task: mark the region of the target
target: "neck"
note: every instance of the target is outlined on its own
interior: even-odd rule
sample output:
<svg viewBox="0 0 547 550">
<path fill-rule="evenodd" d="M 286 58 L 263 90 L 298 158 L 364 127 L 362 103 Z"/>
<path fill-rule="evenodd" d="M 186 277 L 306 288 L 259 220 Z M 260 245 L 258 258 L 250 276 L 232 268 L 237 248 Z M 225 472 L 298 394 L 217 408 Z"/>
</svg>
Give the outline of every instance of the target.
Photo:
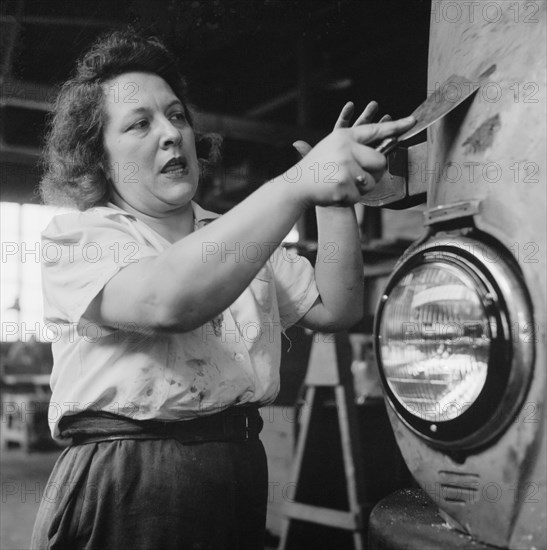
<svg viewBox="0 0 547 550">
<path fill-rule="evenodd" d="M 173 243 L 193 232 L 194 226 L 194 217 L 191 202 L 179 208 L 159 214 L 149 211 L 143 211 L 126 202 L 118 193 L 114 192 L 111 199 L 112 203 L 145 223 L 168 241 Z"/>
</svg>

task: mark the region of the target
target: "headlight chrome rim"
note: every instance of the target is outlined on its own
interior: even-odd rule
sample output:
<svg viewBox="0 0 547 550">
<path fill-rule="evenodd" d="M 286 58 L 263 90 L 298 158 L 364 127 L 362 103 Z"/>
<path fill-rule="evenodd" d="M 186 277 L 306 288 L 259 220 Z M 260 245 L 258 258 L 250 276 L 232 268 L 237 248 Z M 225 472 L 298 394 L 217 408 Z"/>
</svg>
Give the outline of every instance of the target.
<svg viewBox="0 0 547 550">
<path fill-rule="evenodd" d="M 388 281 L 376 312 L 374 334 L 377 361 L 388 403 L 407 427 L 434 447 L 462 451 L 474 449 L 488 444 L 502 433 L 514 417 L 525 395 L 530 383 L 535 353 L 532 334 L 525 335 L 526 327 L 533 332 L 533 319 L 531 302 L 517 267 L 509 253 L 505 253 L 501 247 L 481 239 L 461 235 L 456 237 L 434 237 L 411 252 L 401 260 Z M 384 311 L 392 291 L 403 278 L 418 267 L 432 264 L 458 270 L 472 278 L 476 285 L 476 292 L 480 295 L 489 326 L 493 327 L 487 371 L 486 380 L 475 401 L 457 417 L 452 419 L 423 419 L 409 411 L 398 399 L 387 381 L 382 360 L 381 331 Z M 497 259 L 488 263 L 484 258 Z"/>
</svg>

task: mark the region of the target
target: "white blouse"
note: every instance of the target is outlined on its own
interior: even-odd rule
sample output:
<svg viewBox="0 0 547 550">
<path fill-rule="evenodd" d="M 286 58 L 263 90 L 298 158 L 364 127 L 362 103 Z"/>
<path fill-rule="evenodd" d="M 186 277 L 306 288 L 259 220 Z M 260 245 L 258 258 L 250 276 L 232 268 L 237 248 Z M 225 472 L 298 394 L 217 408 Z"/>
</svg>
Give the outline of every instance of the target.
<svg viewBox="0 0 547 550">
<path fill-rule="evenodd" d="M 315 282 L 313 268 L 305 258 L 288 254 L 284 248 L 277 248 L 249 286 L 228 309 L 215 319 L 192 331 L 174 334 L 136 331 L 133 326 L 107 327 L 85 318 L 87 308 L 109 280 L 120 270 L 143 257 L 158 255 L 172 245 L 141 220 L 112 204 L 102 207 L 56 216 L 42 233 L 43 259 L 42 269 L 45 319 L 51 334 L 55 334 L 52 345 L 54 361 L 51 379 L 52 395 L 49 418 L 53 437 L 59 439 L 58 423 L 61 417 L 88 409 L 106 411 L 140 420 L 148 419 L 177 420 L 213 413 L 237 403 L 257 403 L 263 406 L 273 401 L 279 390 L 279 373 L 282 332 L 301 318 L 313 304 L 319 295 Z M 218 217 L 192 202 L 196 230 Z M 248 244 L 247 249 L 234 252 L 252 260 L 258 251 Z M 204 261 L 210 248 L 213 244 L 203 243 Z"/>
</svg>

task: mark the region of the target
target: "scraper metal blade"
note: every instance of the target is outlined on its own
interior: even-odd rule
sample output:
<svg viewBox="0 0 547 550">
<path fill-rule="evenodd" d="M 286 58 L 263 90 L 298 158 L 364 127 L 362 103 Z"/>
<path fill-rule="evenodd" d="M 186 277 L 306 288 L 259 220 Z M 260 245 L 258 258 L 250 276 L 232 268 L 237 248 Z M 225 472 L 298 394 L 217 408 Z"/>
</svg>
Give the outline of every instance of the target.
<svg viewBox="0 0 547 550">
<path fill-rule="evenodd" d="M 399 143 L 408 139 L 418 134 L 442 118 L 465 100 L 476 92 L 480 86 L 480 81 L 472 81 L 459 75 L 454 74 L 442 83 L 411 115 L 417 120 L 416 124 L 410 129 L 402 135 L 385 139 L 376 149 L 378 151 L 384 154 L 391 152 Z"/>
</svg>

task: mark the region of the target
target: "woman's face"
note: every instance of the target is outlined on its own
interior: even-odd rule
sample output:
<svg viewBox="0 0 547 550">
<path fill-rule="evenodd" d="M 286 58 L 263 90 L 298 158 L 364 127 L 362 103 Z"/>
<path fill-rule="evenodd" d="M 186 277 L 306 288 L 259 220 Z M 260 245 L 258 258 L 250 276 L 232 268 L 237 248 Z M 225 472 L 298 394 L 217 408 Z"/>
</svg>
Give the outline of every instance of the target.
<svg viewBox="0 0 547 550">
<path fill-rule="evenodd" d="M 190 201 L 196 192 L 199 176 L 199 167 L 196 153 L 194 132 L 187 119 L 185 108 L 166 81 L 154 74 L 142 72 L 128 72 L 106 81 L 103 85 L 107 118 L 104 131 L 104 145 L 108 156 L 110 175 L 115 189 L 126 203 L 140 212 L 153 216 L 161 217 L 176 210 L 190 209 Z"/>
</svg>

